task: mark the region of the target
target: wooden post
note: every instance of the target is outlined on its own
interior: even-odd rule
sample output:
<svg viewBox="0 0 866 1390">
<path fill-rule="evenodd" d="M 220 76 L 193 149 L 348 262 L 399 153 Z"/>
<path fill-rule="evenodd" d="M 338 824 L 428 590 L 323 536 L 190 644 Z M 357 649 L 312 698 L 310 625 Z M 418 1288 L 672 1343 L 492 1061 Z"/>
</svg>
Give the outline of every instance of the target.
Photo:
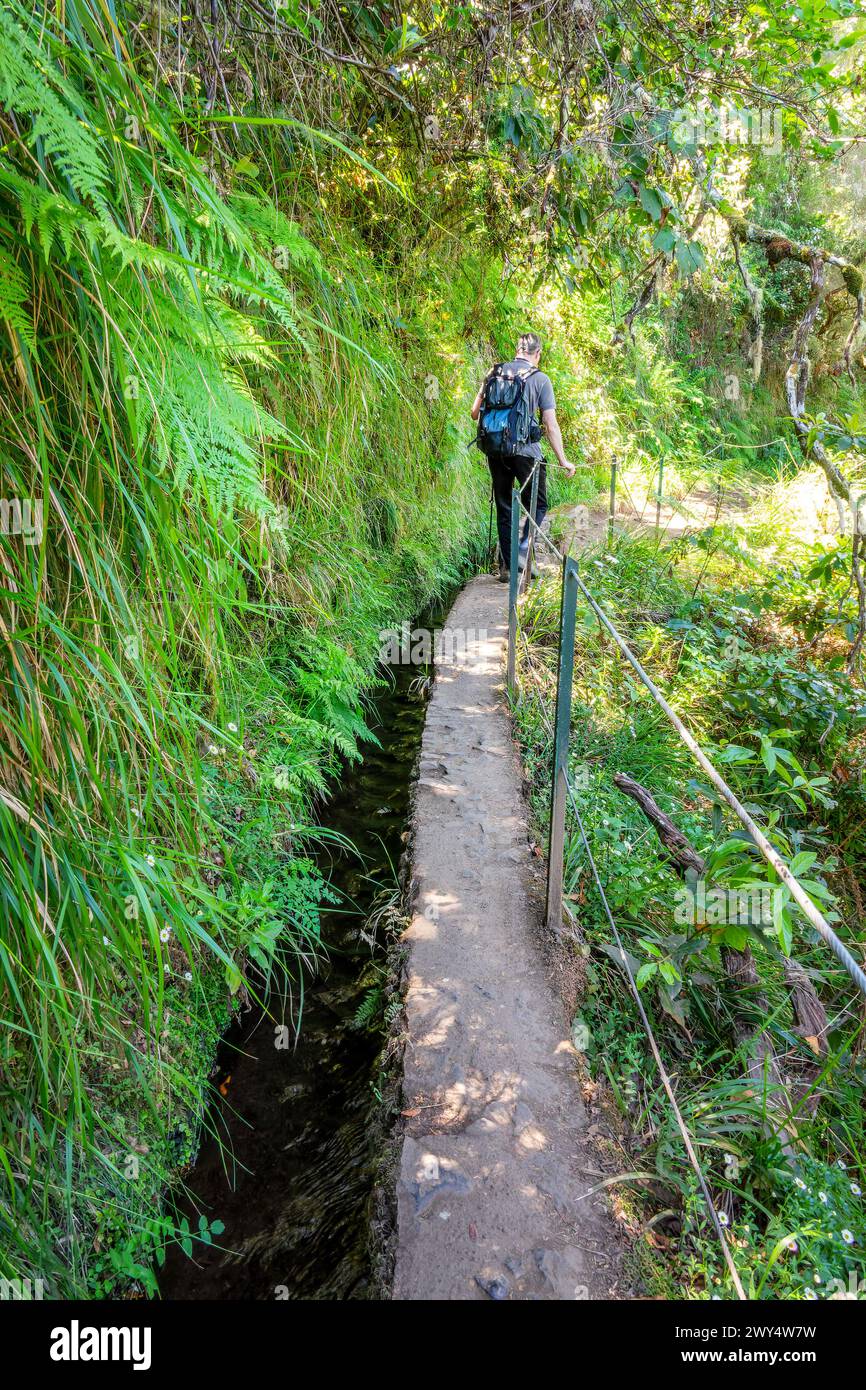
<svg viewBox="0 0 866 1390">
<path fill-rule="evenodd" d="M 572 693 L 577 594 L 577 564 L 571 557 L 563 557 L 563 568 L 558 675 L 557 687 L 548 860 L 546 918 L 548 929 L 557 935 L 561 934 L 562 922 L 564 841 L 566 805 L 568 790 L 568 754 Z"/>
</svg>

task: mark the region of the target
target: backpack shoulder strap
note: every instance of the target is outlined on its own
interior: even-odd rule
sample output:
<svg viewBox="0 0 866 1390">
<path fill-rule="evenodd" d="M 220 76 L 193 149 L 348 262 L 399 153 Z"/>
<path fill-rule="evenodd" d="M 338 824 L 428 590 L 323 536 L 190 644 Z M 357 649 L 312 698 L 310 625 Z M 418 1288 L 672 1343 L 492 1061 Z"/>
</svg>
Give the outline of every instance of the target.
<svg viewBox="0 0 866 1390">
<path fill-rule="evenodd" d="M 534 375 L 539 373 L 540 369 L 537 367 L 531 367 L 528 371 L 519 375 L 524 387 L 527 381 Z M 540 406 L 536 408 L 540 413 Z"/>
<path fill-rule="evenodd" d="M 539 368 L 530 366 L 527 371 L 521 370 L 515 373 L 517 379 L 524 383 L 530 379 L 531 377 L 539 372 Z"/>
<path fill-rule="evenodd" d="M 484 386 L 485 388 L 494 378 L 500 374 L 504 364 L 500 362 L 494 364 L 488 371 L 484 379 Z"/>
</svg>

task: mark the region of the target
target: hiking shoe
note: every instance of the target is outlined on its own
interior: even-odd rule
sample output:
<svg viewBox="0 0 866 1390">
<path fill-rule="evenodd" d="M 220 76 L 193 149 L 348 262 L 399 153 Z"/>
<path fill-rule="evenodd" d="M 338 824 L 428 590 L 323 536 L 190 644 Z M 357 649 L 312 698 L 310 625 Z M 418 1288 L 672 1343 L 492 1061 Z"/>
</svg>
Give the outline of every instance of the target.
<svg viewBox="0 0 866 1390">
<path fill-rule="evenodd" d="M 504 565 L 500 565 L 499 574 L 499 582 L 504 584 L 510 582 L 510 571 Z"/>
</svg>

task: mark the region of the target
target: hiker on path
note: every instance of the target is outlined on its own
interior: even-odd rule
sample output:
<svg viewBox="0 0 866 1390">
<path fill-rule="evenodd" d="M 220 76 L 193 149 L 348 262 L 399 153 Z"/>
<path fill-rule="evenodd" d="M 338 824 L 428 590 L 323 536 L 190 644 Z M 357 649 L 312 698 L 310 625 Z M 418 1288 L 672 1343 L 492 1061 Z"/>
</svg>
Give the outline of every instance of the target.
<svg viewBox="0 0 866 1390">
<path fill-rule="evenodd" d="M 541 339 L 535 332 L 520 334 L 514 360 L 494 366 L 485 378 L 471 410 L 472 419 L 478 422 L 477 443 L 487 457 L 491 475 L 496 509 L 500 559 L 500 582 L 509 581 L 508 558 L 510 554 L 512 491 L 515 478 L 522 486 L 521 499 L 527 510 L 531 502 L 531 474 L 535 463 L 539 462 L 539 481 L 535 522 L 540 526 L 547 511 L 546 470 L 539 441 L 544 430 L 557 459 L 567 476 L 574 476 L 575 468 L 565 456 L 560 427 L 557 420 L 554 392 L 550 378 L 538 369 L 541 353 Z M 529 542 L 529 518 L 524 523 L 519 552 L 519 569 L 525 568 Z"/>
</svg>

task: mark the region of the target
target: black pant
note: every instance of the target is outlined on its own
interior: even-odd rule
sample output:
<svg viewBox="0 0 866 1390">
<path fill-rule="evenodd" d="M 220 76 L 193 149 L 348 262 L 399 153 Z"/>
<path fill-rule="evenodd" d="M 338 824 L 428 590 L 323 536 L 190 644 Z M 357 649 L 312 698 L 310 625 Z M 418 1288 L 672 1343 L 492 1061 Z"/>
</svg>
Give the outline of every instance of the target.
<svg viewBox="0 0 866 1390">
<path fill-rule="evenodd" d="M 488 460 L 493 486 L 500 554 L 503 563 L 508 567 L 510 559 L 511 531 L 512 491 L 515 478 L 521 485 L 521 502 L 528 512 L 530 506 L 532 485 L 528 480 L 532 471 L 534 460 L 520 457 L 490 456 Z M 539 478 L 535 522 L 539 527 L 548 511 L 546 487 L 546 467 L 543 461 L 539 466 Z M 528 519 L 524 519 L 521 538 L 528 539 L 529 527 Z"/>
</svg>

